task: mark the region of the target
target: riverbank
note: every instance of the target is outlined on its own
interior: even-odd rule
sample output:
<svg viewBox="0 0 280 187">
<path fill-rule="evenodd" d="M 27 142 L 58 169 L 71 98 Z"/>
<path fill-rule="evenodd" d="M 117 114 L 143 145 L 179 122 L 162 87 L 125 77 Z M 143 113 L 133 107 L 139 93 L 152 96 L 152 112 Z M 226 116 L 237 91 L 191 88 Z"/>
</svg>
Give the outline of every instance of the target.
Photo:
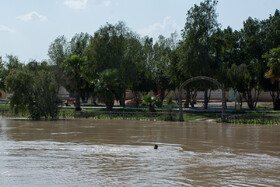
<svg viewBox="0 0 280 187">
<path fill-rule="evenodd" d="M 166 109 L 158 109 L 157 112 L 151 113 L 145 108 L 133 108 L 129 107 L 125 108 L 119 107 L 115 107 L 112 111 L 108 111 L 103 107 L 97 107 L 99 106 L 91 107 L 87 106 L 82 108 L 82 111 L 76 112 L 73 107 L 61 107 L 58 115 L 57 119 L 71 119 L 78 118 L 101 119 L 112 119 L 135 120 L 158 121 L 179 121 L 179 112 L 177 108 L 171 111 L 167 111 Z M 226 114 L 227 123 L 240 124 L 253 124 L 276 125 L 280 125 L 280 112 L 269 109 L 261 108 L 262 109 L 251 110 L 247 109 L 238 111 L 228 108 Z M 207 110 L 200 108 L 190 108 L 185 110 L 183 115 L 184 121 L 201 120 L 208 120 L 217 122 L 221 122 L 221 109 L 217 108 L 211 108 Z M 0 105 L 1 115 L 3 117 L 17 119 L 28 118 L 30 114 L 26 113 L 15 114 L 11 111 L 9 105 Z"/>
</svg>

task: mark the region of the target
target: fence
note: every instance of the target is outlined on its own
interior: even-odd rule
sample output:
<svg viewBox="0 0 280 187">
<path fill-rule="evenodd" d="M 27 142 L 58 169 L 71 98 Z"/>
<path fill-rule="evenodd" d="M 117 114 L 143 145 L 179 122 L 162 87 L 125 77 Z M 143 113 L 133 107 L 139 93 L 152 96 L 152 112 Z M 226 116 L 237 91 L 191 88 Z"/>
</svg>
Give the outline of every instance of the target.
<svg viewBox="0 0 280 187">
<path fill-rule="evenodd" d="M 115 111 L 78 111 L 80 112 L 74 111 L 68 111 L 70 110 L 64 111 L 63 110 L 59 112 L 59 117 L 63 119 L 77 118 L 81 118 L 102 119 L 122 119 L 141 120 L 162 121 L 162 120 L 169 121 L 174 121 L 178 120 L 178 112 L 153 112 L 155 113 L 147 112 L 135 112 Z"/>
<path fill-rule="evenodd" d="M 137 112 L 115 111 L 79 111 L 79 112 L 72 110 L 60 110 L 58 116 L 59 119 L 69 119 L 80 118 L 103 119 L 122 119 L 139 120 L 162 121 L 178 121 L 179 117 L 178 111 L 166 112 L 160 111 L 153 113 L 145 111 Z M 255 113 L 235 114 L 226 114 L 225 117 L 227 123 L 242 124 L 280 124 L 280 113 L 267 112 L 263 112 L 259 113 Z M 28 118 L 29 115 L 27 113 L 23 114 L 22 113 L 18 114 L 13 113 L 11 110 L 1 110 L 2 117 L 13 118 Z M 216 116 L 216 121 L 221 123 L 221 115 L 219 112 Z"/>
<path fill-rule="evenodd" d="M 280 124 L 280 114 L 271 112 L 272 113 L 261 112 L 263 113 L 255 113 L 237 114 L 226 114 L 225 118 L 227 123 L 242 124 L 262 124 L 273 125 Z M 217 115 L 217 121 L 220 122 L 220 115 Z"/>
<path fill-rule="evenodd" d="M 177 121 L 179 116 L 177 112 L 153 112 L 155 113 L 147 112 L 136 112 L 114 111 L 84 111 L 64 110 L 60 110 L 58 115 L 58 119 L 70 119 L 81 118 L 102 119 L 123 119 L 140 120 L 161 121 Z M 16 114 L 10 110 L 1 110 L 1 115 L 2 117 L 11 118 L 27 118 L 30 116 L 26 113 L 22 113 Z"/>
<path fill-rule="evenodd" d="M 17 113 L 19 114 L 14 113 L 12 110 L 6 109 L 2 109 L 1 111 L 1 115 L 2 117 L 11 118 L 22 118 L 27 116 L 27 114 L 21 113 Z"/>
</svg>

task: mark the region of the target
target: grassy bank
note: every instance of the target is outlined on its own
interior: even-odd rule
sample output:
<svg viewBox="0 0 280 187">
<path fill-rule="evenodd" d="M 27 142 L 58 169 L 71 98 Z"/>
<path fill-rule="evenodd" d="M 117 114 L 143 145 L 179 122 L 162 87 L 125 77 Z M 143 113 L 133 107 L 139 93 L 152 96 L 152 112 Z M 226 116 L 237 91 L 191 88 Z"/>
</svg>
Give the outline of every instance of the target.
<svg viewBox="0 0 280 187">
<path fill-rule="evenodd" d="M 264 111 L 260 112 L 256 111 L 251 111 L 241 114 L 236 114 L 228 115 L 227 117 L 227 121 L 228 123 L 241 124 L 253 124 L 272 125 L 279 125 L 280 123 L 280 112 L 278 111 Z"/>
<path fill-rule="evenodd" d="M 145 108 L 134 109 L 130 108 L 114 108 L 113 111 L 108 111 L 104 108 L 83 108 L 81 112 L 74 112 L 74 108 L 68 107 L 62 107 L 59 111 L 58 118 L 61 119 L 79 118 L 102 119 L 123 119 L 155 121 L 178 121 L 179 117 L 178 111 L 168 112 L 165 110 L 158 110 L 154 113 L 151 113 Z M 201 119 L 216 119 L 216 113 L 208 113 L 204 112 L 202 113 L 194 112 L 196 113 L 184 113 L 184 120 L 187 121 Z M 0 104 L 0 108 L 2 116 L 9 117 L 22 117 L 29 118 L 29 112 L 16 114 L 12 112 L 9 105 Z"/>
<path fill-rule="evenodd" d="M 113 111 L 108 111 L 104 108 L 83 108 L 81 112 L 75 112 L 74 109 L 75 108 L 65 107 L 60 108 L 58 118 L 61 119 L 80 118 L 103 119 L 123 119 L 155 121 L 178 121 L 179 117 L 179 111 L 168 112 L 167 110 L 159 110 L 155 113 L 151 113 L 145 108 L 136 109 L 128 108 L 114 108 Z M 240 111 L 227 113 L 227 122 L 235 124 L 264 124 L 268 125 L 275 124 L 280 124 L 280 111 L 271 111 L 266 110 L 262 111 L 252 110 L 247 110 L 245 111 Z M 204 120 L 211 119 L 220 122 L 219 118 L 220 112 L 211 112 L 194 111 L 190 112 L 184 112 L 183 116 L 185 121 L 190 121 L 199 119 Z M 16 114 L 12 113 L 9 105 L 0 104 L 0 108 L 2 116 L 11 117 L 24 117 L 28 118 L 30 114 L 24 113 Z"/>
</svg>

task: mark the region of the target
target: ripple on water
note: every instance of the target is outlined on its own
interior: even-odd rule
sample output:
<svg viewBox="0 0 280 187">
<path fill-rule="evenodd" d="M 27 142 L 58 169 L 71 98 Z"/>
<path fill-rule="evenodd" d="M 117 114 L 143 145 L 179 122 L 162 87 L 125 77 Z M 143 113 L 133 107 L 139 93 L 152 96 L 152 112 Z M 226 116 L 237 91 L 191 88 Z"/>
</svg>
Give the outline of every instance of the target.
<svg viewBox="0 0 280 187">
<path fill-rule="evenodd" d="M 99 125 L 95 123 L 95 128 L 89 128 L 88 124 L 77 126 L 68 123 L 66 125 L 60 124 L 51 128 L 45 124 L 39 125 L 39 131 L 33 131 L 32 125 L 22 125 L 22 131 L 29 135 L 22 139 L 22 132 L 18 134 L 15 129 L 10 129 L 11 133 L 2 134 L 3 139 L 0 143 L 0 176 L 1 186 L 30 186 L 31 181 L 33 186 L 133 186 L 258 186 L 277 186 L 280 181 L 280 164 L 279 151 L 272 155 L 267 151 L 256 151 L 251 148 L 255 140 L 246 139 L 247 143 L 235 147 L 225 143 L 232 141 L 233 134 L 241 134 L 233 131 L 232 135 L 229 130 L 235 130 L 224 126 L 215 126 L 208 129 L 209 125 L 192 125 L 190 130 L 185 125 L 158 124 L 150 126 L 146 124 L 126 125 L 123 131 L 108 131 L 116 125 L 109 126 L 109 122 Z M 200 126 L 204 135 L 209 135 L 202 138 L 197 134 Z M 44 130 L 48 133 L 44 138 L 39 137 Z M 154 144 L 158 144 L 160 149 L 154 150 Z M 249 128 L 244 131 L 249 133 L 253 130 Z M 131 133 L 131 135 L 124 137 L 126 133 Z M 102 129 L 107 125 L 109 129 Z M 239 141 L 238 136 L 237 143 L 244 141 Z M 16 140 L 27 140 L 25 141 L 14 141 Z M 74 129 L 69 127 L 73 125 Z"/>
</svg>

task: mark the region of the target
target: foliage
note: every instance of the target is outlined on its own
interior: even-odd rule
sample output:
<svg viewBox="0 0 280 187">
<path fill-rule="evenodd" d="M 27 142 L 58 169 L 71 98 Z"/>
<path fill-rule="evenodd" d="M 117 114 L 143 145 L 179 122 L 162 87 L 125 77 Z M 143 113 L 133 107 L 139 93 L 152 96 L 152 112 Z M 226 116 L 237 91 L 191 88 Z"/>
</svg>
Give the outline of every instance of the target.
<svg viewBox="0 0 280 187">
<path fill-rule="evenodd" d="M 158 97 L 154 97 L 150 95 L 152 94 L 148 94 L 144 96 L 143 96 L 142 100 L 143 99 L 142 105 L 143 104 L 144 106 L 148 106 L 149 107 L 149 111 L 151 112 L 155 112 L 156 111 L 155 109 L 156 105 L 157 107 L 161 107 L 162 105 L 163 104 L 159 101 Z"/>
<path fill-rule="evenodd" d="M 121 98 L 124 85 L 122 81 L 120 80 L 118 71 L 116 69 L 112 70 L 108 69 L 99 74 L 99 78 L 95 80 L 95 94 L 99 99 L 101 102 L 105 103 L 107 110 L 112 110 L 114 104 L 114 100 L 120 100 Z"/>
<path fill-rule="evenodd" d="M 171 51 L 172 45 L 174 45 L 175 41 L 166 38 L 162 36 L 159 36 L 158 39 L 154 45 L 153 48 L 152 69 L 151 69 L 153 76 L 155 84 L 155 86 L 152 90 L 159 95 L 159 100 L 160 100 L 162 104 L 165 97 L 164 92 L 164 91 L 174 89 L 173 85 L 171 83 L 170 78 L 170 74 L 169 70 L 171 65 Z"/>
<path fill-rule="evenodd" d="M 14 69 L 18 69 L 23 67 L 23 64 L 19 62 L 18 56 L 8 55 L 5 57 L 9 60 L 4 62 L 0 56 L 0 89 L 3 89 L 1 90 L 6 91 L 6 82 L 5 80 L 9 73 Z"/>
<path fill-rule="evenodd" d="M 209 76 L 215 78 L 217 74 L 216 72 L 220 71 L 217 58 L 217 54 L 215 47 L 220 45 L 213 45 L 213 42 L 218 41 L 213 39 L 218 31 L 220 26 L 217 20 L 216 6 L 218 2 L 215 0 L 205 0 L 198 5 L 194 5 L 191 9 L 188 10 L 187 15 L 185 26 L 182 34 L 183 40 L 180 49 L 180 59 L 178 65 L 177 65 L 180 72 L 182 72 L 178 74 L 183 76 L 182 80 L 184 81 L 192 77 L 199 76 Z M 204 82 L 200 88 L 200 90 L 204 90 L 205 94 L 204 95 L 205 99 L 204 107 L 207 108 L 208 104 L 207 91 L 209 87 L 208 82 Z M 189 93 L 190 88 L 188 88 Z"/>
<path fill-rule="evenodd" d="M 268 61 L 267 65 L 269 69 L 268 72 L 266 72 L 265 76 L 275 81 L 280 81 L 280 47 L 269 50 L 271 51 L 269 52 L 270 53 L 263 56 L 263 57 L 267 59 L 268 59 Z"/>
<path fill-rule="evenodd" d="M 87 50 L 87 57 L 89 60 L 87 71 L 86 73 L 88 80 L 92 80 L 97 78 L 97 74 L 107 69 L 117 69 L 119 76 L 119 78 L 124 84 L 120 101 L 122 106 L 125 106 L 126 88 L 132 88 L 133 83 L 137 81 L 138 69 L 139 65 L 137 64 L 142 62 L 142 55 L 141 44 L 138 36 L 134 33 L 126 26 L 124 22 L 119 22 L 115 25 L 107 24 L 94 33 L 94 35 Z"/>
<path fill-rule="evenodd" d="M 182 34 L 183 38 L 183 51 L 182 56 L 181 67 L 188 67 L 183 69 L 185 74 L 190 77 L 203 75 L 206 76 L 214 76 L 213 71 L 215 66 L 211 53 L 211 37 L 218 31 L 219 25 L 217 21 L 217 17 L 216 10 L 217 1 L 206 0 L 199 5 L 194 5 L 187 13 L 187 17 L 184 29 Z"/>
<path fill-rule="evenodd" d="M 69 88 L 75 92 L 75 110 L 77 111 L 81 110 L 80 105 L 80 100 L 81 92 L 80 90 L 85 81 L 84 80 L 82 76 L 83 68 L 86 60 L 85 57 L 82 57 L 78 55 L 72 55 L 72 56 L 68 58 L 64 61 L 62 65 L 65 76 L 67 77 L 68 83 Z"/>
<path fill-rule="evenodd" d="M 167 104 L 166 102 L 167 106 L 167 114 L 168 112 L 166 119 L 164 120 L 169 121 L 173 121 L 175 120 L 175 116 L 173 114 L 173 108 L 174 108 L 176 104 L 172 101 L 172 96 L 169 96 L 167 99 Z"/>
<path fill-rule="evenodd" d="M 47 68 L 44 64 L 40 64 L 33 62 L 22 68 L 18 69 L 13 69 L 6 79 L 6 82 L 8 86 L 7 89 L 12 94 L 10 98 L 10 103 L 11 107 L 16 113 L 23 112 L 29 112 L 31 119 L 39 119 L 42 117 L 54 119 L 57 117 L 58 112 L 58 108 L 60 101 L 57 97 L 57 84 L 53 75 L 45 68 Z"/>
<path fill-rule="evenodd" d="M 54 67 L 52 69 L 55 75 L 56 79 L 60 86 L 64 86 L 70 93 L 74 92 L 76 99 L 75 105 L 75 110 L 80 110 L 80 99 L 81 93 L 88 91 L 89 83 L 85 80 L 84 75 L 84 69 L 86 69 L 86 63 L 85 51 L 89 44 L 91 37 L 88 33 L 81 33 L 77 34 L 68 42 L 64 36 L 61 36 L 55 39 L 55 41 L 50 45 L 49 49 L 48 54 Z"/>
<path fill-rule="evenodd" d="M 64 86 L 71 94 L 75 94 L 76 100 L 75 110 L 80 110 L 80 97 L 83 101 L 89 96 L 98 96 L 100 101 L 105 103 L 108 110 L 112 109 L 115 100 L 120 101 L 121 106 L 125 106 L 126 91 L 131 90 L 136 97 L 151 92 L 158 93 L 158 97 L 154 98 L 150 95 L 145 96 L 146 103 L 152 111 L 158 101 L 163 102 L 166 91 L 174 90 L 186 80 L 196 76 L 208 76 L 218 80 L 228 89 L 232 88 L 245 99 L 250 108 L 256 108 L 260 91 L 270 91 L 273 100 L 280 97 L 279 83 L 280 73 L 279 50 L 280 42 L 280 11 L 276 10 L 274 15 L 270 15 L 268 19 L 260 20 L 250 17 L 244 21 L 242 29 L 234 30 L 230 27 L 221 29 L 217 19 L 216 9 L 218 0 L 205 0 L 186 11 L 186 22 L 181 34 L 182 38 L 178 40 L 178 35 L 174 33 L 168 38 L 161 36 L 155 41 L 148 36 L 142 38 L 125 25 L 124 21 L 113 24 L 107 23 L 99 28 L 92 36 L 86 33 L 78 33 L 69 41 L 63 36 L 57 37 L 49 47 L 48 54 L 50 58 L 51 66 L 46 63 L 39 64 L 34 61 L 25 66 L 20 62 L 16 56 L 8 55 L 5 62 L 0 56 L 0 88 L 4 90 L 8 87 L 17 97 L 12 97 L 14 109 L 18 111 L 31 110 L 26 107 L 26 101 L 35 99 L 32 97 L 35 87 L 44 86 L 44 80 L 54 84 L 48 85 L 41 89 L 54 89 L 53 86 Z M 208 101 L 207 90 L 217 88 L 198 81 L 186 87 L 186 106 L 188 106 L 190 98 L 195 98 L 197 91 L 205 90 L 205 108 Z M 45 97 L 39 88 L 37 95 Z M 45 115 L 41 110 L 36 116 Z M 37 106 L 29 104 L 30 108 Z M 55 80 L 52 80 L 54 74 Z M 29 93 L 24 95 L 21 93 Z"/>
</svg>

